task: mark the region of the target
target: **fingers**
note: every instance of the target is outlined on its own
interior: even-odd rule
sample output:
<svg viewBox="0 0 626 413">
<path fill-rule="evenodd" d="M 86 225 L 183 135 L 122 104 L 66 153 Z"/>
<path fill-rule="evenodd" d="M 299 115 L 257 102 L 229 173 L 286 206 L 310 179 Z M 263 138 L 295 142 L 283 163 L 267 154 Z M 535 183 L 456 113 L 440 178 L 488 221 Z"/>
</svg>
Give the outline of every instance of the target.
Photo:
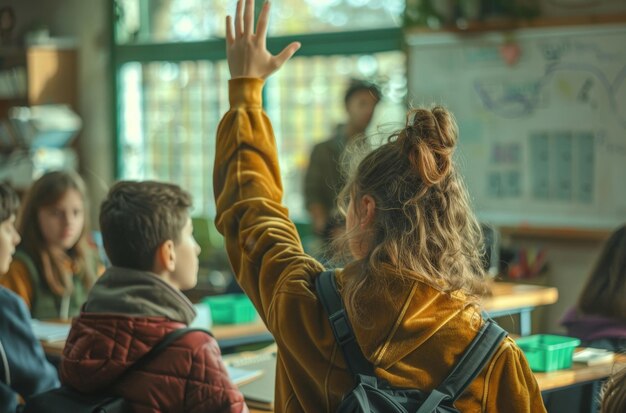
<svg viewBox="0 0 626 413">
<path fill-rule="evenodd" d="M 231 16 L 226 16 L 226 40 L 228 45 L 232 45 L 234 41 L 234 35 L 232 25 L 232 20 Z"/>
<path fill-rule="evenodd" d="M 243 17 L 242 8 L 243 6 L 242 1 L 244 0 L 238 0 L 237 3 L 236 7 L 235 20 L 234 25 L 235 23 L 235 35 L 238 36 L 242 36 L 244 32 L 243 25 Z"/>
<path fill-rule="evenodd" d="M 280 68 L 286 61 L 290 59 L 301 46 L 300 42 L 293 42 L 282 50 L 276 57 L 275 55 L 275 60 L 277 68 Z"/>
<path fill-rule="evenodd" d="M 246 2 L 244 10 L 244 14 L 243 21 L 244 25 L 243 30 L 243 34 L 247 36 L 254 34 L 254 0 L 245 0 Z"/>
<path fill-rule="evenodd" d="M 269 1 L 265 1 L 264 3 L 257 22 L 257 27 L 256 36 L 258 40 L 264 42 L 266 38 L 267 30 L 269 19 L 270 4 Z"/>
</svg>

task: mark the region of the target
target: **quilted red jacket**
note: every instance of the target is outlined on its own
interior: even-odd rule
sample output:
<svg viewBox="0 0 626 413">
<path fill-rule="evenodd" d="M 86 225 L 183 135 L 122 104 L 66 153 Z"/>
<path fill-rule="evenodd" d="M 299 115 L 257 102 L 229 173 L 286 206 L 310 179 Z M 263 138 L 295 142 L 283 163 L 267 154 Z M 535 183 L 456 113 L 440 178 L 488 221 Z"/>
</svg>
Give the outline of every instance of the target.
<svg viewBox="0 0 626 413">
<path fill-rule="evenodd" d="M 60 367 L 61 382 L 84 393 L 100 393 L 110 388 L 112 393 L 120 396 L 131 402 L 135 411 L 141 413 L 174 412 L 225 412 L 232 413 L 249 412 L 241 394 L 229 379 L 221 359 L 220 350 L 214 338 L 202 332 L 192 332 L 184 335 L 142 368 L 132 372 L 122 380 L 117 379 L 138 359 L 145 354 L 172 330 L 184 327 L 188 324 L 184 313 L 193 314 L 193 308 L 179 292 L 150 275 L 135 272 L 132 286 L 128 286 L 128 274 L 126 270 L 117 274 L 115 269 L 104 274 L 94 287 L 81 315 L 74 320 L 64 351 Z M 137 279 L 145 283 L 137 287 Z M 156 315 L 168 313 L 169 317 Z M 187 310 L 181 312 L 181 306 Z"/>
</svg>

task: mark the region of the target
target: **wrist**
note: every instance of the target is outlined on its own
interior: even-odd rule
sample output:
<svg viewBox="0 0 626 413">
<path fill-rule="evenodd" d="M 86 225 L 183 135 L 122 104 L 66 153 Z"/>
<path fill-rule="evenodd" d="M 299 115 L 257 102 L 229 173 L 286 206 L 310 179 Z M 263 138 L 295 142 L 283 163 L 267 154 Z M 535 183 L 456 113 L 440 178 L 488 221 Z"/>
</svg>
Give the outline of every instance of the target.
<svg viewBox="0 0 626 413">
<path fill-rule="evenodd" d="M 246 107 L 262 107 L 262 91 L 264 84 L 264 79 L 253 77 L 239 76 L 237 77 L 232 77 L 229 81 L 229 100 L 231 108 Z"/>
</svg>

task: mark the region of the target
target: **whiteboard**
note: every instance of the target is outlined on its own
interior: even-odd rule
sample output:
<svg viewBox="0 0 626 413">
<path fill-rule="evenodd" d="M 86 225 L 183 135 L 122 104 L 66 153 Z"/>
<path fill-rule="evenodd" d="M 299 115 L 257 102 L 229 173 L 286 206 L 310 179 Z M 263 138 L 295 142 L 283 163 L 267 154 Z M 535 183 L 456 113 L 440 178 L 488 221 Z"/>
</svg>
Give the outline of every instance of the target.
<svg viewBox="0 0 626 413">
<path fill-rule="evenodd" d="M 494 32 L 462 36 L 451 33 L 408 34 L 406 39 L 409 47 L 409 99 L 413 106 L 442 104 L 452 111 L 458 122 L 460 133 L 456 162 L 468 188 L 479 219 L 498 225 L 520 225 L 611 229 L 626 221 L 626 24 L 587 27 L 516 30 L 513 34 L 521 52 L 518 63 L 509 67 L 501 57 L 500 48 L 505 39 L 504 34 Z"/>
</svg>

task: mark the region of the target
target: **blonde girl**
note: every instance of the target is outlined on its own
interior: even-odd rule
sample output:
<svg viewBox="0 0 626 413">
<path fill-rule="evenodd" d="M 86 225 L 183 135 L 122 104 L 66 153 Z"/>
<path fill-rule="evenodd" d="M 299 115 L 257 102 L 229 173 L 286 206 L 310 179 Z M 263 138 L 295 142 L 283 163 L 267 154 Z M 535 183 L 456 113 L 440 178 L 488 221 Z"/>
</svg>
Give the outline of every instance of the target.
<svg viewBox="0 0 626 413">
<path fill-rule="evenodd" d="M 483 324 L 477 297 L 486 289 L 480 262 L 478 226 L 468 206 L 467 195 L 451 159 L 458 137 L 453 117 L 444 108 L 410 111 L 406 126 L 362 160 L 347 182 L 346 232 L 352 262 L 334 273 L 361 351 L 374 367 L 376 375 L 394 386 L 432 390 L 446 377 Z M 281 201 L 283 196 L 277 151 L 271 124 L 262 108 L 263 81 L 293 55 L 300 45 L 293 42 L 275 57 L 266 50 L 269 3 L 264 4 L 254 31 L 254 0 L 239 1 L 234 21 L 228 17 L 226 46 L 231 78 L 229 85 L 230 108 L 218 128 L 214 182 L 217 205 L 216 226 L 225 235 L 226 247 L 239 284 L 250 297 L 278 345 L 275 410 L 281 412 L 333 412 L 354 382 L 335 340 L 325 312 L 315 293 L 314 279 L 325 269 L 319 262 L 304 253 L 295 227 Z M 482 373 L 475 379 L 455 404 L 461 412 L 545 412 L 538 385 L 520 349 L 509 339 L 504 340 Z"/>
</svg>

